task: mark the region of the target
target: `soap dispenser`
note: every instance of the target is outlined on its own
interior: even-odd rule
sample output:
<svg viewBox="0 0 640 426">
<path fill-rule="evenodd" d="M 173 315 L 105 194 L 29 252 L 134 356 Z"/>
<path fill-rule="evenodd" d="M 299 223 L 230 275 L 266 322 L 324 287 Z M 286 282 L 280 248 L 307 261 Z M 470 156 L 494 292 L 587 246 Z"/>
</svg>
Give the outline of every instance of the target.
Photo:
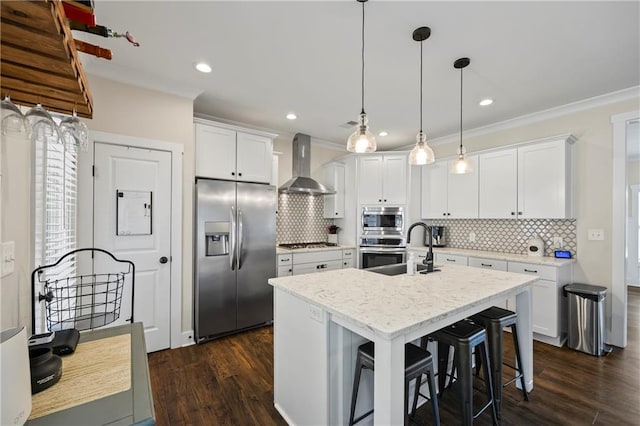
<svg viewBox="0 0 640 426">
<path fill-rule="evenodd" d="M 407 275 L 414 275 L 416 271 L 416 267 L 415 254 L 414 252 L 409 252 L 408 255 L 407 264 L 406 262 L 407 270 Z"/>
</svg>

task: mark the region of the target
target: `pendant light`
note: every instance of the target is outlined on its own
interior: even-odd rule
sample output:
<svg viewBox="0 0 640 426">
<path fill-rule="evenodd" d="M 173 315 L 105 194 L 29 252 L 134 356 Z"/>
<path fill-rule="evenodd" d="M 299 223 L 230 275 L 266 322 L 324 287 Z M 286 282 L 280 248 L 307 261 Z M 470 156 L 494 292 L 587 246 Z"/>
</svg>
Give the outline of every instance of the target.
<svg viewBox="0 0 640 426">
<path fill-rule="evenodd" d="M 377 151 L 376 141 L 374 136 L 369 129 L 367 116 L 364 109 L 364 72 L 365 68 L 364 61 L 364 26 L 365 22 L 364 3 L 368 0 L 356 0 L 362 4 L 362 45 L 361 56 L 362 60 L 361 83 L 361 111 L 358 122 L 358 129 L 348 138 L 347 145 L 347 150 L 351 152 L 361 153 Z"/>
<path fill-rule="evenodd" d="M 420 42 L 420 130 L 416 138 L 417 141 L 415 146 L 410 153 L 409 158 L 409 165 L 423 165 L 433 163 L 435 160 L 435 156 L 433 151 L 426 141 L 426 135 L 423 131 L 422 126 L 423 110 L 423 67 L 422 42 L 428 38 L 429 38 L 431 31 L 429 27 L 420 27 L 413 31 L 412 39 Z"/>
<path fill-rule="evenodd" d="M 473 167 L 469 159 L 465 157 L 465 150 L 462 143 L 462 135 L 463 127 L 462 129 L 463 87 L 463 69 L 470 64 L 470 58 L 458 58 L 454 63 L 454 68 L 460 69 L 460 145 L 458 149 L 458 158 L 451 163 L 450 172 L 454 174 L 465 174 L 473 171 Z"/>
</svg>

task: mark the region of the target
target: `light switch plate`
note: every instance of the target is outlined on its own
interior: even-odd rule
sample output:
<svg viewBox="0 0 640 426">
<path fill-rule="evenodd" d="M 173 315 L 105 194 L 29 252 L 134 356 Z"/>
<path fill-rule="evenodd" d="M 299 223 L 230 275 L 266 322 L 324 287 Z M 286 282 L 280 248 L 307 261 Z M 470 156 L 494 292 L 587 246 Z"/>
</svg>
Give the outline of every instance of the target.
<svg viewBox="0 0 640 426">
<path fill-rule="evenodd" d="M 599 241 L 600 240 L 604 240 L 604 230 L 602 229 L 588 229 L 588 240 L 595 240 Z"/>
<path fill-rule="evenodd" d="M 15 242 L 13 241 L 2 243 L 2 248 L 0 256 L 1 270 L 1 276 L 5 276 L 10 274 L 14 272 L 15 268 Z"/>
</svg>

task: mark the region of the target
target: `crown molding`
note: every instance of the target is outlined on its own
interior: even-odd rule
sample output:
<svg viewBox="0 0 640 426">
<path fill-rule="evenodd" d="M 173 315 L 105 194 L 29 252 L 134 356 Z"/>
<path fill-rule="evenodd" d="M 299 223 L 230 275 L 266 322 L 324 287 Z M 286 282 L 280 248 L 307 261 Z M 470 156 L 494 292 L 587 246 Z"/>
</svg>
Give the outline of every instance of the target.
<svg viewBox="0 0 640 426">
<path fill-rule="evenodd" d="M 635 86 L 629 88 L 590 98 L 579 101 L 506 120 L 490 124 L 465 131 L 465 137 L 468 138 L 479 136 L 512 128 L 519 127 L 589 109 L 625 101 L 636 98 L 640 98 L 640 86 Z M 429 141 L 430 145 L 437 146 L 459 141 L 459 133 L 453 134 L 436 138 Z M 397 149 L 399 150 L 411 149 L 415 144 L 411 144 Z"/>
</svg>

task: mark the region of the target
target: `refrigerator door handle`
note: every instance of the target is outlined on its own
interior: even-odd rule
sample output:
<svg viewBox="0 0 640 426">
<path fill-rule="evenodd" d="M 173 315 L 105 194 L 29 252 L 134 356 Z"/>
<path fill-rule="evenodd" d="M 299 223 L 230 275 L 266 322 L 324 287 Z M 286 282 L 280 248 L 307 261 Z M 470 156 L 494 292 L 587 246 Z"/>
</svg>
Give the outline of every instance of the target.
<svg viewBox="0 0 640 426">
<path fill-rule="evenodd" d="M 241 210 L 238 210 L 238 251 L 237 249 L 238 255 L 238 261 L 237 263 L 238 267 L 238 271 L 242 266 L 242 260 L 243 238 L 243 215 Z"/>
<path fill-rule="evenodd" d="M 229 255 L 230 262 L 230 266 L 231 270 L 235 270 L 236 258 L 236 231 L 235 214 L 235 210 L 233 206 L 230 209 L 230 247 L 230 257 Z"/>
</svg>

